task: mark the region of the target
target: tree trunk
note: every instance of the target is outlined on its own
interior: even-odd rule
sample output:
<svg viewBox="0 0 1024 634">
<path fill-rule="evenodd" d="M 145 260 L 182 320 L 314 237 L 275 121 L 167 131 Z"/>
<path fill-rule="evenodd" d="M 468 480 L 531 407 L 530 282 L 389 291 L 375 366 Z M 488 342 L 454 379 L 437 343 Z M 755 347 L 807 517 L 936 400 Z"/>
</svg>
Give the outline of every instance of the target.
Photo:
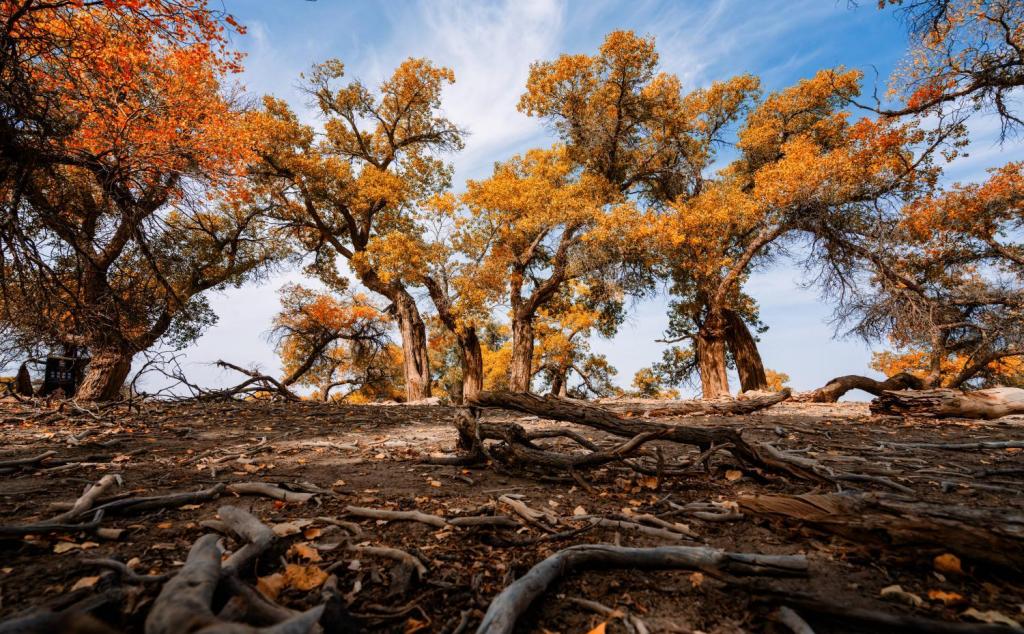
<svg viewBox="0 0 1024 634">
<path fill-rule="evenodd" d="M 988 564 L 1020 574 L 1024 569 L 1024 544 L 1020 514 L 1012 509 L 994 508 L 990 509 L 966 508 L 948 504 L 934 504 L 876 493 L 846 494 L 765 495 L 739 498 L 739 507 L 745 515 L 791 521 L 802 530 L 807 526 L 840 535 L 858 544 L 880 546 L 888 551 L 897 548 L 918 558 L 922 552 L 950 552 L 979 564 Z"/>
<path fill-rule="evenodd" d="M 741 392 L 767 390 L 768 386 L 764 366 L 757 347 L 757 343 L 747 326 L 739 315 L 733 311 L 725 311 L 725 317 L 727 325 L 727 336 L 728 346 L 731 351 L 737 367 L 741 386 Z"/>
<path fill-rule="evenodd" d="M 550 384 L 551 386 L 549 394 L 555 396 L 565 397 L 567 394 L 567 380 L 568 369 L 562 368 L 549 368 Z"/>
<path fill-rule="evenodd" d="M 33 396 L 33 388 L 30 375 L 26 363 L 22 363 L 19 368 L 16 378 L 16 385 L 15 389 L 17 394 L 24 396 Z"/>
<path fill-rule="evenodd" d="M 597 406 L 623 416 L 646 418 L 653 417 L 672 417 L 709 415 L 716 416 L 746 415 L 784 401 L 789 398 L 791 391 L 787 388 L 781 392 L 749 398 L 708 401 L 704 400 L 687 400 L 677 401 L 669 400 L 653 402 L 647 401 L 634 402 L 620 399 L 604 401 L 598 401 Z"/>
<path fill-rule="evenodd" d="M 534 344 L 533 320 L 531 314 L 530 318 L 514 317 L 512 327 L 512 353 L 510 365 L 510 375 L 509 384 L 511 392 L 529 392 L 532 375 L 532 363 Z"/>
<path fill-rule="evenodd" d="M 109 349 L 98 348 L 90 351 L 92 355 L 90 361 L 86 367 L 84 379 L 79 387 L 75 396 L 83 400 L 103 401 L 116 400 L 120 395 L 121 389 L 130 371 L 134 353 L 127 350 L 117 348 Z"/>
<path fill-rule="evenodd" d="M 416 401 L 431 397 L 431 380 L 427 347 L 426 328 L 413 298 L 403 289 L 397 295 L 394 302 L 395 313 L 402 339 L 403 365 L 407 401 Z"/>
<path fill-rule="evenodd" d="M 725 321 L 721 313 L 709 312 L 696 337 L 698 365 L 701 381 L 703 398 L 710 399 L 729 395 L 729 390 L 726 361 L 726 352 Z"/>
<path fill-rule="evenodd" d="M 475 328 L 467 327 L 458 338 L 462 360 L 463 372 L 462 399 L 474 398 L 483 388 L 483 361 L 481 347 Z"/>
</svg>

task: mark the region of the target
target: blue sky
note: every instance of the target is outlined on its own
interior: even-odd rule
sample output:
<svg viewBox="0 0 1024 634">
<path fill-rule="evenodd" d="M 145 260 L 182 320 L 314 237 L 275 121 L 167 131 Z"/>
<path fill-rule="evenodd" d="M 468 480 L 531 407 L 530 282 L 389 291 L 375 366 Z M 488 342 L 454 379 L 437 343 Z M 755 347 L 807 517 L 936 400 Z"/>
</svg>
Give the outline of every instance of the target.
<svg viewBox="0 0 1024 634">
<path fill-rule="evenodd" d="M 377 2 L 344 2 L 337 0 L 221 0 L 249 32 L 234 41 L 247 55 L 243 84 L 254 95 L 270 93 L 285 99 L 312 124 L 316 119 L 295 87 L 299 74 L 313 63 L 336 57 L 345 63 L 347 76 L 375 85 L 406 57 L 427 57 L 454 70 L 457 82 L 444 93 L 444 114 L 470 131 L 465 150 L 451 158 L 456 169 L 455 186 L 459 190 L 466 179 L 486 177 L 495 162 L 531 147 L 548 145 L 554 140 L 541 123 L 517 112 L 515 106 L 525 84 L 529 63 L 565 52 L 594 52 L 609 31 L 624 28 L 655 37 L 663 69 L 678 75 L 688 89 L 741 73 L 757 74 L 766 90 L 782 88 L 823 68 L 842 65 L 864 71 L 867 95 L 876 87 L 883 95 L 888 75 L 905 56 L 906 34 L 893 11 L 878 11 L 870 0 L 851 10 L 845 0 L 594 1 L 508 0 L 501 2 L 448 2 L 440 0 Z M 869 373 L 870 350 L 862 341 L 835 337 L 830 306 L 821 303 L 815 290 L 804 288 L 797 264 L 784 261 L 753 275 L 745 289 L 758 300 L 768 330 L 760 339 L 766 366 L 789 374 L 794 389 L 811 389 L 842 373 Z M 186 352 L 186 371 L 192 379 L 206 385 L 234 383 L 238 378 L 209 366 L 217 358 L 254 365 L 275 375 L 280 367 L 265 334 L 279 306 L 276 291 L 283 283 L 301 279 L 295 271 L 282 273 L 265 283 L 213 295 L 210 300 L 221 321 Z M 619 371 L 618 383 L 627 387 L 635 371 L 659 358 L 664 345 L 656 343 L 667 324 L 665 296 L 642 301 L 632 308 L 630 319 L 613 340 L 593 340 L 594 350 L 606 354 Z M 999 146 L 995 121 L 977 118 L 971 155 L 948 167 L 949 176 L 961 181 L 982 178 L 985 168 L 1024 158 L 1024 151 L 1012 143 Z"/>
</svg>

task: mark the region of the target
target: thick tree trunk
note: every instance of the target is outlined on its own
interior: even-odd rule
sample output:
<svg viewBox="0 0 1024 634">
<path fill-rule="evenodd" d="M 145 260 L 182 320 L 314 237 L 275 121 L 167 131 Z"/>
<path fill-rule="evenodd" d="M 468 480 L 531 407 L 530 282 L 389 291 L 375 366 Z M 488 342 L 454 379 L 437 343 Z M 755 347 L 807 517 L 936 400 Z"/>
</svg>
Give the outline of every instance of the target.
<svg viewBox="0 0 1024 634">
<path fill-rule="evenodd" d="M 921 379 L 908 373 L 899 373 L 883 381 L 857 375 L 848 375 L 835 378 L 822 387 L 812 391 L 794 395 L 793 400 L 803 402 L 810 402 L 833 403 L 851 390 L 859 389 L 874 395 L 878 396 L 889 390 L 921 389 L 923 385 Z"/>
<path fill-rule="evenodd" d="M 397 295 L 394 302 L 395 313 L 402 340 L 404 374 L 407 400 L 411 402 L 431 397 L 431 382 L 425 325 L 414 300 L 406 291 L 402 290 Z"/>
<path fill-rule="evenodd" d="M 532 375 L 532 364 L 534 344 L 534 333 L 532 316 L 526 318 L 514 317 L 512 327 L 512 355 L 510 365 L 510 375 L 509 384 L 511 392 L 529 392 Z"/>
<path fill-rule="evenodd" d="M 697 334 L 696 343 L 699 370 L 701 381 L 703 398 L 713 399 L 729 395 L 729 390 L 726 361 L 726 342 L 723 319 L 720 315 L 716 317 L 709 315 L 708 319 Z"/>
<path fill-rule="evenodd" d="M 993 419 L 1008 415 L 1024 413 L 1024 389 L 1005 387 L 967 392 L 951 389 L 938 389 L 915 391 L 884 391 L 871 404 L 871 412 L 877 414 L 972 418 L 977 419 Z"/>
<path fill-rule="evenodd" d="M 19 368 L 16 378 L 16 384 L 15 389 L 17 394 L 24 396 L 33 396 L 33 388 L 30 375 L 26 363 L 22 363 Z"/>
<path fill-rule="evenodd" d="M 553 396 L 567 397 L 567 379 L 568 369 L 564 368 L 550 369 L 550 380 L 551 388 L 549 394 Z"/>
<path fill-rule="evenodd" d="M 122 387 L 130 371 L 134 353 L 128 350 L 116 348 L 110 349 L 99 348 L 91 350 L 91 359 L 85 370 L 85 376 L 75 396 L 81 400 L 107 401 L 119 398 Z"/>
<path fill-rule="evenodd" d="M 621 415 L 627 415 L 631 417 L 674 417 L 708 415 L 719 416 L 746 415 L 784 401 L 789 398 L 791 391 L 787 388 L 778 393 L 759 395 L 753 398 L 708 400 L 691 400 L 637 401 L 621 400 L 598 401 L 598 406 Z"/>
<path fill-rule="evenodd" d="M 993 565 L 1020 574 L 1024 569 L 1024 543 L 1020 513 L 1010 509 L 969 509 L 949 504 L 933 504 L 877 493 L 847 494 L 765 495 L 739 498 L 738 503 L 744 514 L 792 521 L 803 531 L 808 524 L 818 529 L 844 536 L 859 545 L 879 545 L 886 549 L 901 548 L 917 557 L 924 553 L 950 552 L 977 563 Z"/>
<path fill-rule="evenodd" d="M 467 399 L 472 398 L 483 389 L 483 360 L 481 346 L 475 328 L 466 328 L 464 332 L 458 337 L 462 361 L 463 376 L 462 397 Z"/>
<path fill-rule="evenodd" d="M 727 327 L 727 337 L 728 347 L 731 351 L 737 367 L 742 392 L 767 390 L 768 386 L 764 366 L 757 347 L 757 343 L 747 326 L 739 315 L 733 311 L 724 311 Z"/>
</svg>

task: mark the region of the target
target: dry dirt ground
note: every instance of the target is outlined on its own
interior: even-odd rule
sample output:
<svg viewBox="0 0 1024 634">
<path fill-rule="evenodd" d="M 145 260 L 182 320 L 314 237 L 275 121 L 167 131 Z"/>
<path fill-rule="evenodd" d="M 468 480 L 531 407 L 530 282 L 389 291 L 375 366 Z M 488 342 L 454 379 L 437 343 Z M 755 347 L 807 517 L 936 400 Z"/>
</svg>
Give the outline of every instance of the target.
<svg viewBox="0 0 1024 634">
<path fill-rule="evenodd" d="M 137 575 L 174 574 L 221 505 L 232 504 L 250 511 L 282 536 L 242 576 L 286 606 L 301 610 L 322 602 L 323 569 L 336 576 L 343 612 L 332 617 L 351 631 L 446 632 L 475 630 L 494 595 L 545 557 L 575 543 L 617 543 L 630 546 L 703 545 L 739 552 L 806 555 L 811 565 L 808 577 L 742 582 L 689 571 L 600 570 L 571 574 L 548 591 L 521 620 L 517 631 L 584 633 L 607 621 L 607 632 L 637 631 L 637 617 L 650 632 L 787 632 L 776 616 L 785 595 L 808 596 L 844 606 L 971 624 L 983 619 L 1024 621 L 1024 578 L 964 559 L 959 572 L 935 561 L 942 547 L 886 547 L 850 540 L 798 524 L 736 514 L 734 502 L 746 495 L 827 491 L 822 485 L 742 471 L 728 453 L 715 453 L 708 468 L 685 477 L 645 478 L 614 464 L 571 478 L 545 480 L 489 468 L 423 465 L 422 457 L 455 449 L 454 409 L 440 406 L 353 406 L 276 402 L 160 403 L 77 412 L 70 404 L 29 405 L 0 403 L 0 463 L 54 451 L 37 463 L 0 468 L 0 528 L 52 519 L 104 475 L 118 474 L 122 484 L 105 497 L 158 495 L 209 488 L 218 483 L 263 481 L 316 494 L 304 504 L 225 492 L 217 499 L 169 508 L 108 513 L 101 519 L 104 528 L 124 529 L 116 540 L 85 531 L 0 536 L 0 620 L 43 607 L 87 609 L 118 631 L 139 632 L 162 582 L 136 580 L 88 561 L 105 558 L 127 563 Z M 1024 420 L 1017 416 L 990 422 L 872 417 L 864 404 L 782 404 L 748 416 L 686 419 L 689 424 L 742 427 L 745 436 L 844 470 L 888 478 L 901 492 L 880 481 L 842 483 L 845 490 L 878 491 L 951 506 L 994 509 L 1018 519 L 1024 511 L 1024 455 L 1019 448 L 969 449 L 913 448 L 902 444 L 1024 440 Z M 556 519 L 554 533 L 524 522 L 518 527 L 437 527 L 418 522 L 374 520 L 348 514 L 347 506 L 419 511 L 447 518 L 486 514 L 514 515 L 500 497 L 509 494 Z M 676 541 L 572 520 L 580 515 L 608 517 L 650 514 L 688 526 L 694 536 Z M 875 627 L 797 609 L 816 632 L 881 631 Z M 427 568 L 421 579 L 409 565 L 345 547 L 396 547 L 418 558 Z M 533 430 L 552 423 L 493 409 L 485 418 L 516 421 Z M 895 585 L 921 599 L 919 606 L 880 596 L 881 589 Z M 713 503 L 720 512 L 706 520 L 678 508 L 694 502 Z M 699 449 L 664 445 L 665 461 L 696 455 Z M 577 600 L 595 601 L 618 612 L 605 616 Z M 577 429 L 599 444 L 615 444 L 597 431 Z M 336 521 L 358 523 L 361 534 L 351 537 Z M 563 439 L 541 442 L 568 448 Z"/>
</svg>

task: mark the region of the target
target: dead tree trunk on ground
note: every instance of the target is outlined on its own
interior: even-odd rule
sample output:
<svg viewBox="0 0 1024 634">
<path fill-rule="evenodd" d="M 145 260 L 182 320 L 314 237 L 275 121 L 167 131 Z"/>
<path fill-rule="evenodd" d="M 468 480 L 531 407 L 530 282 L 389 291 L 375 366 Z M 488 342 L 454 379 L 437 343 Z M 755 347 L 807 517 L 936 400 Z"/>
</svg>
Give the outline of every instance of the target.
<svg viewBox="0 0 1024 634">
<path fill-rule="evenodd" d="M 983 419 L 994 419 L 1014 414 L 1024 414 L 1024 389 L 1005 387 L 968 392 L 950 389 L 891 391 L 882 392 L 871 404 L 871 412 L 875 414 L 920 416 L 941 418 L 952 417 Z"/>
<path fill-rule="evenodd" d="M 973 509 L 945 504 L 932 504 L 901 497 L 877 493 L 861 494 L 808 494 L 796 496 L 768 495 L 739 498 L 739 504 L 743 513 L 805 523 L 828 532 L 838 534 L 858 543 L 875 545 L 885 548 L 896 546 L 913 548 L 916 557 L 922 549 L 933 549 L 935 554 L 951 551 L 963 558 L 1019 573 L 1024 572 L 1024 514 L 1013 510 Z"/>
<path fill-rule="evenodd" d="M 711 415 L 719 415 L 724 416 L 749 414 L 787 400 L 791 394 L 789 388 L 777 393 L 742 399 L 725 398 L 713 400 L 696 400 L 643 402 L 613 401 L 599 403 L 599 407 L 622 415 L 652 417 Z"/>
<path fill-rule="evenodd" d="M 850 391 L 857 389 L 862 390 L 876 396 L 890 390 L 922 389 L 923 385 L 922 379 L 908 373 L 900 373 L 881 381 L 858 375 L 850 375 L 834 378 L 822 387 L 812 391 L 800 393 L 793 395 L 793 401 L 806 402 L 833 403 Z"/>
</svg>

